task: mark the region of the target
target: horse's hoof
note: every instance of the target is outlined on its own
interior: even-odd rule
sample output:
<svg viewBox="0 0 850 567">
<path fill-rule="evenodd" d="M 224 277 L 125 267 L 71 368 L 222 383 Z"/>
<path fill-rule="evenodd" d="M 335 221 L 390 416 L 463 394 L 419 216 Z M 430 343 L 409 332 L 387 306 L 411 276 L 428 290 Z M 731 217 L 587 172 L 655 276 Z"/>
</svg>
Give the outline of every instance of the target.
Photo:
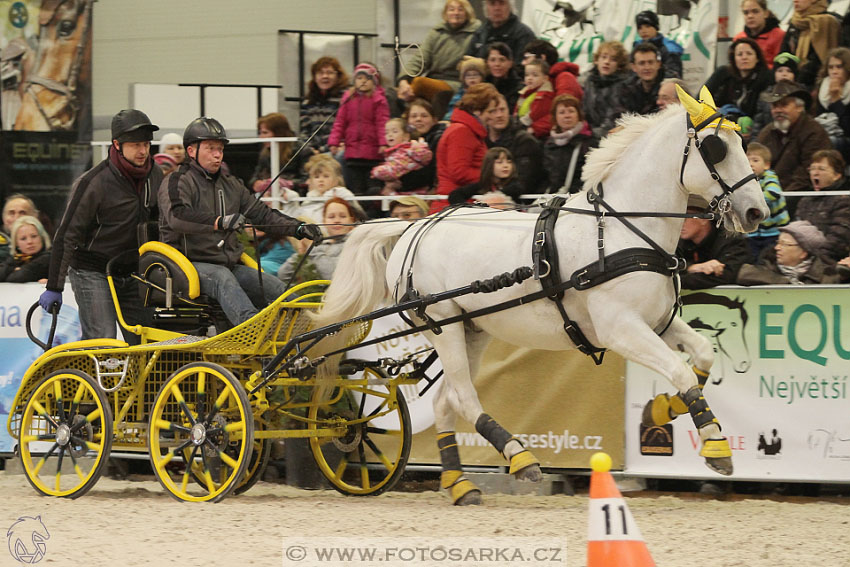
<svg viewBox="0 0 850 567">
<path fill-rule="evenodd" d="M 711 457 L 705 457 L 705 463 L 708 468 L 717 473 L 725 476 L 729 476 L 733 474 L 733 465 L 731 457 L 721 457 L 717 458 Z"/>
<path fill-rule="evenodd" d="M 676 396 L 670 396 L 666 394 L 660 394 L 648 401 L 643 408 L 641 422 L 644 427 L 662 426 L 672 421 L 681 414 L 686 412 L 687 408 L 683 406 L 681 400 Z M 674 404 L 681 407 L 673 408 Z M 683 408 L 683 411 L 678 411 Z"/>
<path fill-rule="evenodd" d="M 457 506 L 482 505 L 483 503 L 482 496 L 480 491 L 476 490 L 471 490 L 462 496 L 453 503 Z"/>
<path fill-rule="evenodd" d="M 518 471 L 514 474 L 514 478 L 519 481 L 538 483 L 542 481 L 542 473 L 539 465 L 534 464 Z"/>
</svg>

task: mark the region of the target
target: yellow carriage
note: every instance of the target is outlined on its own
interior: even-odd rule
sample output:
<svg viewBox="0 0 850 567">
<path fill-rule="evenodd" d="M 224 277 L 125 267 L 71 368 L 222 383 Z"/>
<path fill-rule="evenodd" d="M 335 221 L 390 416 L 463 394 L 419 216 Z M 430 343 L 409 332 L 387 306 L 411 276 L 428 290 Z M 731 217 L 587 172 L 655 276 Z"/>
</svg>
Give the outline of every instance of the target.
<svg viewBox="0 0 850 567">
<path fill-rule="evenodd" d="M 308 310 L 319 308 L 321 292 L 311 291 L 324 280 L 297 285 L 245 323 L 212 337 L 188 335 L 156 328 L 126 325 L 112 290 L 120 325 L 142 337 L 140 346 L 113 339 L 96 339 L 59 345 L 44 352 L 26 371 L 11 410 L 7 428 L 17 443 L 26 478 L 39 493 L 75 499 L 93 487 L 103 471 L 111 451 L 147 453 L 157 479 L 172 497 L 187 501 L 217 501 L 229 494 L 246 491 L 261 477 L 275 439 L 307 437 L 318 468 L 336 490 L 353 495 L 379 494 L 393 486 L 403 471 L 410 450 L 411 432 L 409 413 L 399 386 L 417 382 L 407 373 L 386 373 L 386 364 L 352 360 L 340 365 L 338 377 L 323 380 L 319 389 L 315 371 L 292 372 L 293 365 L 279 364 L 300 348 L 292 339 L 309 331 Z M 171 256 L 180 264 L 180 254 L 154 242 L 155 251 Z M 370 321 L 360 322 L 359 342 L 368 332 Z M 179 267 L 192 279 L 190 262 Z"/>
</svg>

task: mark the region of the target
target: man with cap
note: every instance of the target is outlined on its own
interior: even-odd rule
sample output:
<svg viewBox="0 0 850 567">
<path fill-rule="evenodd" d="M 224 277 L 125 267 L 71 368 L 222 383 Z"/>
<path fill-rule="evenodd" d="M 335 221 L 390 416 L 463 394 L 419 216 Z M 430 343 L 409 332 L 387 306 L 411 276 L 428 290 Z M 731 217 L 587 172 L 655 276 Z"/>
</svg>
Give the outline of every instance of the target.
<svg viewBox="0 0 850 567">
<path fill-rule="evenodd" d="M 788 81 L 780 81 L 762 93 L 761 99 L 771 104 L 772 123 L 763 128 L 758 136 L 758 141 L 769 148 L 773 157 L 773 167 L 780 180 L 783 191 L 807 190 L 808 186 L 808 168 L 815 151 L 832 148 L 828 135 L 821 125 L 805 112 L 811 102 L 811 95 L 802 85 Z"/>
<path fill-rule="evenodd" d="M 634 43 L 635 48 L 641 43 L 648 42 L 655 46 L 660 54 L 664 78 L 682 78 L 683 74 L 682 61 L 683 48 L 680 44 L 666 37 L 659 32 L 659 19 L 656 13 L 646 9 L 636 15 L 636 24 L 638 35 Z"/>
<path fill-rule="evenodd" d="M 105 273 L 107 262 L 122 252 L 136 250 L 148 237 L 149 223 L 157 219 L 156 192 L 163 178 L 160 168 L 153 163 L 150 150 L 154 130 L 158 130 L 145 113 L 135 109 L 119 111 L 112 119 L 111 130 L 112 143 L 107 158 L 80 176 L 73 184 L 65 211 L 55 235 L 49 275 L 46 290 L 39 298 L 39 303 L 46 311 L 61 307 L 66 274 L 70 279 L 79 311 L 83 339 L 115 338 L 117 319 Z M 140 301 L 137 282 L 131 278 L 117 275 L 114 279 L 116 292 L 126 321 L 130 324 L 146 323 L 145 313 Z M 124 267 L 138 267 L 138 254 L 130 254 Z M 122 330 L 128 343 L 138 343 L 138 337 Z"/>
<path fill-rule="evenodd" d="M 198 271 L 202 293 L 217 301 L 232 325 L 237 325 L 247 320 L 286 291 L 282 282 L 271 274 L 261 273 L 238 262 L 244 249 L 237 236 L 247 220 L 274 238 L 290 236 L 321 242 L 323 234 L 317 225 L 300 222 L 266 206 L 254 196 L 240 180 L 221 171 L 224 149 L 229 140 L 224 127 L 214 118 L 202 117 L 192 121 L 184 131 L 183 142 L 187 155 L 186 161 L 163 182 L 159 190 L 160 224 L 161 239 L 182 252 L 193 264 Z"/>
<path fill-rule="evenodd" d="M 748 246 L 742 235 L 718 230 L 714 221 L 700 218 L 686 218 L 683 223 L 675 256 L 684 259 L 686 268 L 681 275 L 681 285 L 683 289 L 700 289 L 735 283 L 738 270 L 750 257 Z M 708 202 L 698 195 L 689 195 L 687 213 L 703 213 L 708 210 Z"/>
<path fill-rule="evenodd" d="M 399 197 L 389 203 L 389 216 L 401 220 L 415 220 L 425 217 L 428 213 L 428 205 L 424 200 L 418 197 L 410 195 Z"/>
<path fill-rule="evenodd" d="M 524 56 L 524 49 L 527 44 L 536 38 L 535 33 L 512 12 L 511 0 L 484 0 L 486 20 L 473 34 L 466 54 L 487 60 L 489 52 L 488 46 L 495 42 L 502 42 L 509 46 L 514 60 L 514 64 L 518 69 L 522 69 L 522 60 Z"/>
<path fill-rule="evenodd" d="M 795 221 L 779 228 L 780 234 L 773 250 L 768 249 L 763 252 L 757 265 L 745 264 L 739 271 L 737 283 L 744 285 L 783 284 L 792 284 L 796 285 L 840 283 L 841 279 L 835 264 L 822 255 L 826 242 L 826 237 L 819 229 L 807 221 Z"/>
</svg>

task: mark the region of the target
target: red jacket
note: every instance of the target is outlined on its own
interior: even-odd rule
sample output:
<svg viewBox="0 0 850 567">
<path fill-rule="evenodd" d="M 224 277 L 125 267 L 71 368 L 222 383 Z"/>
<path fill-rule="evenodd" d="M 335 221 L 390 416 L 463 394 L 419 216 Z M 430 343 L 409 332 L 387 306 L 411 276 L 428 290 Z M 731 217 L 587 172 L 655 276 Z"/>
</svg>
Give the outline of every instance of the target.
<svg viewBox="0 0 850 567">
<path fill-rule="evenodd" d="M 583 89 L 579 83 L 577 77 L 579 73 L 579 67 L 574 63 L 563 61 L 565 62 L 559 62 L 552 66 L 549 73 L 550 81 L 553 85 L 555 96 L 563 94 L 569 94 L 581 101 L 584 93 Z"/>
<path fill-rule="evenodd" d="M 473 115 L 457 107 L 452 114 L 451 123 L 444 132 L 437 148 L 437 194 L 446 196 L 458 187 L 476 182 L 480 179 L 480 170 L 487 147 L 485 141 L 487 131 L 483 124 Z M 448 206 L 448 199 L 431 201 L 430 213 L 435 213 Z"/>
<path fill-rule="evenodd" d="M 330 137 L 328 141 L 328 146 L 337 146 L 341 143 L 345 142 L 345 150 L 344 155 L 346 159 L 364 159 L 382 161 L 383 157 L 378 147 L 387 145 L 385 137 L 385 127 L 390 115 L 388 103 L 382 87 L 376 87 L 371 96 L 366 96 L 356 93 L 347 92 L 343 97 L 333 125 Z"/>
<path fill-rule="evenodd" d="M 778 54 L 786 32 L 780 28 L 774 17 L 774 23 L 768 20 L 768 24 L 764 30 L 758 35 L 753 37 L 748 34 L 746 29 L 738 33 L 733 39 L 733 41 L 746 37 L 749 37 L 757 42 L 763 53 L 766 62 L 769 68 L 773 69 L 773 60 Z"/>
<path fill-rule="evenodd" d="M 519 122 L 526 127 L 531 126 L 533 130 L 534 136 L 540 139 L 544 139 L 548 137 L 551 129 L 551 119 L 550 112 L 553 100 L 555 96 L 550 81 L 544 81 L 546 82 L 535 90 L 529 90 L 527 86 L 520 91 L 520 95 L 514 110 L 514 115 L 518 115 L 520 109 L 527 97 L 535 96 L 531 102 L 529 112 L 519 118 Z"/>
</svg>

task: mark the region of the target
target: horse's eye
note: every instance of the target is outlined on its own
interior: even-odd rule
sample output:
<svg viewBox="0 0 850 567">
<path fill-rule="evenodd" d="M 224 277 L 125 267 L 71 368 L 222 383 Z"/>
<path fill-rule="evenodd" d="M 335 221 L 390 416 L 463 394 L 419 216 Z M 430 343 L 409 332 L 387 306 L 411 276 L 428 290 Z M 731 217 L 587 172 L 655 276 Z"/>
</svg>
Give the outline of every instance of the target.
<svg viewBox="0 0 850 567">
<path fill-rule="evenodd" d="M 74 31 L 76 27 L 76 20 L 61 20 L 57 28 L 57 33 L 60 38 L 66 38 L 70 36 Z"/>
</svg>

